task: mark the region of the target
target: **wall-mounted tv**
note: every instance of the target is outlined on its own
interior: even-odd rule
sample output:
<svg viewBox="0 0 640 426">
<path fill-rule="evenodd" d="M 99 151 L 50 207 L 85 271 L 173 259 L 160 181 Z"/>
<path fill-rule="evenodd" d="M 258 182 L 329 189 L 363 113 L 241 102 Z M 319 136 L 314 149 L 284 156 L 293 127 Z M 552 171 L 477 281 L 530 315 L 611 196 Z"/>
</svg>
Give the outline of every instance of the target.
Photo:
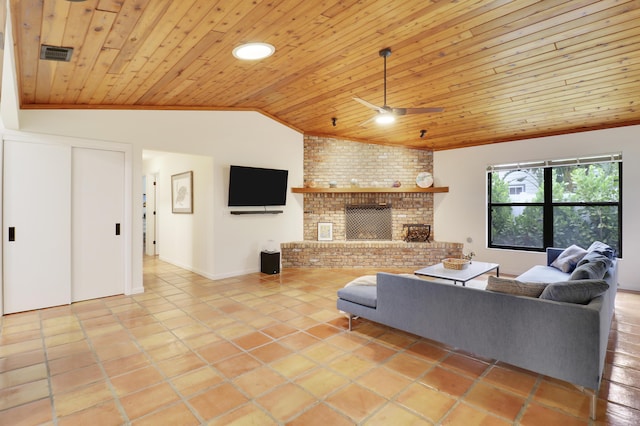
<svg viewBox="0 0 640 426">
<path fill-rule="evenodd" d="M 281 206 L 286 205 L 288 170 L 283 170 L 230 165 L 228 206 Z"/>
</svg>

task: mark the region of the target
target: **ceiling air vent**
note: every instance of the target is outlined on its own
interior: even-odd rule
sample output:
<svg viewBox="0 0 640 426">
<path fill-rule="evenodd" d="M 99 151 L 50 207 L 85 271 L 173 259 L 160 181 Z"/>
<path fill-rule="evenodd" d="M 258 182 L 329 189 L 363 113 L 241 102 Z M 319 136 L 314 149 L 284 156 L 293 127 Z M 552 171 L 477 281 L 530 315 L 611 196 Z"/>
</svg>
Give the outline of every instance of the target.
<svg viewBox="0 0 640 426">
<path fill-rule="evenodd" d="M 73 48 L 67 47 L 60 47 L 45 45 L 41 45 L 40 59 L 46 60 L 61 61 L 70 62 L 73 51 Z"/>
</svg>

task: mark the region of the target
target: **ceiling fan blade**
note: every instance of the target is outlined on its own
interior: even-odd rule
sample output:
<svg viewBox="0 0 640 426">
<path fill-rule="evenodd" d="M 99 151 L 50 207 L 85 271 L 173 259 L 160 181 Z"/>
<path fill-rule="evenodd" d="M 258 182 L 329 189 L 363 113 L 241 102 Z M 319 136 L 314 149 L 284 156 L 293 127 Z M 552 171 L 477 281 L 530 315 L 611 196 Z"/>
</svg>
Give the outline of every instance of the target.
<svg viewBox="0 0 640 426">
<path fill-rule="evenodd" d="M 384 108 L 373 104 L 360 98 L 354 97 L 353 99 L 358 102 L 369 108 L 370 108 L 379 112 L 383 112 L 385 111 Z"/>
<path fill-rule="evenodd" d="M 375 115 L 370 118 L 366 120 L 359 124 L 360 128 L 361 127 L 367 128 L 369 124 L 373 122 L 377 116 L 378 115 Z"/>
<path fill-rule="evenodd" d="M 439 107 L 427 107 L 423 108 L 393 108 L 393 112 L 397 115 L 415 114 L 432 113 L 436 113 L 443 112 L 445 108 Z"/>
</svg>

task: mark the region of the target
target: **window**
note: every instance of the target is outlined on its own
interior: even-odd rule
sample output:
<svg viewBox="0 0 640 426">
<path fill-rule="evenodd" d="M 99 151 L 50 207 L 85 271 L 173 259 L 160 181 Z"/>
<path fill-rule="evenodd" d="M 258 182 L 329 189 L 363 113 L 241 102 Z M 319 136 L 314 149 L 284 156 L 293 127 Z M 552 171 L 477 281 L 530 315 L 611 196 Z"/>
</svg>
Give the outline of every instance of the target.
<svg viewBox="0 0 640 426">
<path fill-rule="evenodd" d="M 621 187 L 622 163 L 620 154 L 599 157 L 569 160 L 559 160 L 516 165 L 491 166 L 488 170 L 488 225 L 489 247 L 522 250 L 543 251 L 548 247 L 567 247 L 573 244 L 586 248 L 594 241 L 601 241 L 616 249 L 617 256 L 621 256 L 622 214 Z"/>
<path fill-rule="evenodd" d="M 525 189 L 524 185 L 510 185 L 509 188 L 509 195 L 518 195 L 525 191 Z"/>
</svg>

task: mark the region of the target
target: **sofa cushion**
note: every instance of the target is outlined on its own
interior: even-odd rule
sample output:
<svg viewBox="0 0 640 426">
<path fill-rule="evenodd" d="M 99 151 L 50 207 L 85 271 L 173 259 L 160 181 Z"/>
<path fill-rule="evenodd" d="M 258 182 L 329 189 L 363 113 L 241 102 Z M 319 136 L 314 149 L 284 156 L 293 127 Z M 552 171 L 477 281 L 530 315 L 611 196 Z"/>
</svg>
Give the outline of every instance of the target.
<svg viewBox="0 0 640 426">
<path fill-rule="evenodd" d="M 517 281 L 526 282 L 552 283 L 570 279 L 570 273 L 565 273 L 551 266 L 535 265 L 515 279 L 519 280 Z"/>
<path fill-rule="evenodd" d="M 580 260 L 587 254 L 587 250 L 584 249 L 576 245 L 571 245 L 571 246 L 562 251 L 558 257 L 550 265 L 564 272 L 569 273 L 573 271 Z"/>
<path fill-rule="evenodd" d="M 573 280 L 590 279 L 599 280 L 603 278 L 606 273 L 609 266 L 608 262 L 612 261 L 601 255 L 597 255 L 600 257 L 590 261 L 586 263 L 580 264 L 572 273 L 569 280 Z"/>
<path fill-rule="evenodd" d="M 377 306 L 377 287 L 370 285 L 355 285 L 339 289 L 337 293 L 339 298 L 358 304 L 374 308 Z"/>
<path fill-rule="evenodd" d="M 490 275 L 488 279 L 486 290 L 503 293 L 538 298 L 548 284 L 542 283 L 526 283 L 513 279 L 497 277 Z"/>
<path fill-rule="evenodd" d="M 587 304 L 594 298 L 604 293 L 610 286 L 603 280 L 583 279 L 581 280 L 571 280 L 549 284 L 544 290 L 539 298 L 555 301 L 582 304 Z"/>
</svg>

